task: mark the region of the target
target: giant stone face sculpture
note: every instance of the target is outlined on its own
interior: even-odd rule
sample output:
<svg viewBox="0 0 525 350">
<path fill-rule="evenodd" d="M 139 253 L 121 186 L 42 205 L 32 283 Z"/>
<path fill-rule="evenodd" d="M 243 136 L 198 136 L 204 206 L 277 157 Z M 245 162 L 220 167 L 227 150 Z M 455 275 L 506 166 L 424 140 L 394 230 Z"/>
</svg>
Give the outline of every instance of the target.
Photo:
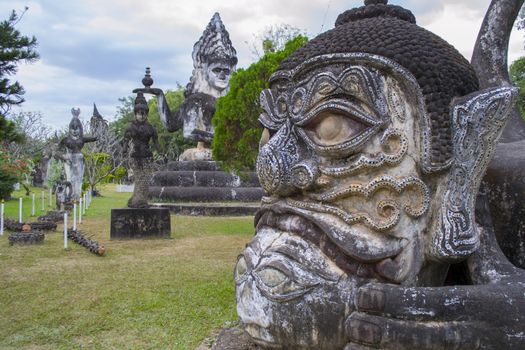
<svg viewBox="0 0 525 350">
<path fill-rule="evenodd" d="M 246 330 L 258 345 L 264 348 L 321 349 L 343 349 L 354 329 L 344 323 L 355 309 L 354 301 L 357 288 L 368 282 L 400 284 L 410 286 L 442 286 L 449 264 L 470 256 L 479 248 L 479 234 L 474 221 L 474 196 L 515 98 L 516 90 L 510 86 L 479 91 L 476 76 L 469 64 L 457 51 L 437 36 L 417 26 L 411 12 L 383 1 L 369 1 L 367 5 L 341 14 L 334 29 L 318 36 L 283 62 L 270 81 L 270 88 L 262 93 L 260 122 L 266 128 L 257 161 L 257 170 L 261 184 L 267 193 L 256 219 L 257 234 L 238 259 L 235 271 L 237 310 Z"/>
</svg>

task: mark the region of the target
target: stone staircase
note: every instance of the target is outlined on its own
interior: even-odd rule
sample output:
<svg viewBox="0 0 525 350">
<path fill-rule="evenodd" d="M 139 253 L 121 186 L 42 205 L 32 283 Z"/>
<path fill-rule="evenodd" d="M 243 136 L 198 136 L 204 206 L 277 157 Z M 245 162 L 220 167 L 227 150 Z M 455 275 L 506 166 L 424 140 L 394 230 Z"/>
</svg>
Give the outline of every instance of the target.
<svg viewBox="0 0 525 350">
<path fill-rule="evenodd" d="M 179 161 L 168 163 L 166 169 L 155 173 L 150 184 L 150 191 L 149 196 L 153 206 L 169 208 L 172 213 L 178 213 L 184 215 L 253 215 L 259 207 L 263 191 L 259 184 L 258 178 L 254 172 L 244 174 L 240 177 L 221 170 L 219 163 L 212 161 Z"/>
</svg>

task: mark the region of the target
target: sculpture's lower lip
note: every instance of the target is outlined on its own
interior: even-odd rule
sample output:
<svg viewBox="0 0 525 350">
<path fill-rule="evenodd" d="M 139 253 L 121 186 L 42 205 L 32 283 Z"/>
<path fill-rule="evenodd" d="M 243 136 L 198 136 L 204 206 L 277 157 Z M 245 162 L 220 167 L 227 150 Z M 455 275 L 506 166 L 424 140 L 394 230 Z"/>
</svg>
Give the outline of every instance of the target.
<svg viewBox="0 0 525 350">
<path fill-rule="evenodd" d="M 261 331 L 269 333 L 267 329 L 255 324 L 245 324 L 243 328 L 247 331 L 251 338 L 257 345 L 272 349 L 282 349 L 282 345 L 279 344 L 273 341 L 259 337 L 254 334 L 259 334 L 262 332 Z"/>
</svg>

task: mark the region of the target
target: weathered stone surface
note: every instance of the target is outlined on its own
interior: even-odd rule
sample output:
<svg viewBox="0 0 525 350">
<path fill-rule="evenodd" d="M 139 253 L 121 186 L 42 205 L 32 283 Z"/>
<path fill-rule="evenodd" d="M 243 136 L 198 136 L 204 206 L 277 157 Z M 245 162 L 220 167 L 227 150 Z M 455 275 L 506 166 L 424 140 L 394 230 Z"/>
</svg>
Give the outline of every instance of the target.
<svg viewBox="0 0 525 350">
<path fill-rule="evenodd" d="M 59 144 L 57 151 L 54 155 L 56 158 L 63 161 L 66 175 L 66 179 L 71 185 L 71 194 L 70 196 L 72 201 L 78 201 L 80 198 L 82 190 L 82 183 L 84 172 L 84 157 L 82 153 L 82 149 L 85 143 L 94 142 L 98 139 L 95 137 L 85 137 L 83 133 L 83 127 L 79 117 L 80 113 L 80 109 L 71 108 L 73 109 L 71 110 L 73 117 L 69 125 L 69 132 L 68 136 L 62 139 Z"/>
<path fill-rule="evenodd" d="M 254 215 L 260 207 L 260 203 L 227 203 L 229 202 L 215 203 L 164 203 L 152 204 L 152 206 L 157 207 L 165 208 L 169 209 L 171 213 L 183 215 L 198 216 L 239 216 Z"/>
<path fill-rule="evenodd" d="M 484 179 L 484 184 L 483 188 L 489 200 L 490 210 L 495 231 L 498 242 L 505 254 L 513 264 L 521 268 L 525 268 L 525 161 L 524 153 L 525 149 L 525 140 L 523 141 L 503 144 L 499 144 L 494 157 L 490 164 Z"/>
<path fill-rule="evenodd" d="M 171 230 L 170 213 L 168 209 L 158 208 L 123 208 L 119 209 L 111 209 L 111 228 L 110 235 L 111 239 L 139 238 L 160 237 L 170 238 Z"/>
<path fill-rule="evenodd" d="M 260 210 L 255 217 L 256 234 L 238 258 L 234 273 L 238 314 L 245 330 L 262 349 L 494 349 L 501 348 L 520 349 L 525 347 L 525 272 L 511 265 L 498 248 L 487 203 L 481 194 L 475 207 L 476 193 L 517 96 L 517 90 L 504 81 L 481 90 L 474 69 L 460 54 L 442 39 L 416 25 L 414 15 L 399 6 L 388 5 L 386 0 L 366 0 L 365 6 L 347 11 L 339 16 L 335 28 L 318 36 L 284 60 L 261 95 L 262 112 L 259 119 L 266 129 L 257 160 L 257 173 L 265 193 Z M 463 279 L 446 279 L 450 265 L 456 271 L 463 269 Z"/>
<path fill-rule="evenodd" d="M 256 350 L 257 346 L 251 339 L 249 335 L 243 330 L 239 328 L 230 328 L 226 329 L 222 329 L 219 334 L 211 350 Z"/>
<path fill-rule="evenodd" d="M 175 186 L 188 187 L 192 186 L 201 187 L 260 187 L 259 181 L 257 175 L 254 173 L 248 173 L 238 176 L 221 171 L 160 171 L 155 173 L 151 182 L 152 186 L 157 186 L 161 187 L 166 186 Z"/>
<path fill-rule="evenodd" d="M 150 189 L 150 198 L 166 201 L 186 201 L 207 202 L 230 201 L 251 202 L 259 200 L 263 194 L 262 188 L 251 187 L 247 188 L 241 187 L 237 188 L 217 187 L 162 187 L 152 186 Z"/>
<path fill-rule="evenodd" d="M 194 45 L 192 54 L 194 70 L 185 91 L 185 99 L 182 106 L 173 114 L 168 106 L 163 90 L 156 88 L 150 88 L 151 84 L 145 84 L 145 89 L 135 89 L 134 92 L 150 93 L 157 97 L 159 113 L 162 121 L 170 132 L 177 130 L 182 128 L 185 139 L 199 141 L 198 147 L 185 152 L 180 160 L 186 161 L 195 160 L 211 160 L 211 152 L 209 148 L 214 132 L 214 128 L 211 122 L 215 109 L 216 99 L 227 94 L 229 81 L 237 63 L 236 51 L 233 47 L 227 31 L 218 13 L 215 13 L 199 40 Z"/>
<path fill-rule="evenodd" d="M 21 245 L 27 245 L 43 243 L 45 236 L 42 231 L 32 231 L 30 232 L 14 232 L 10 234 L 8 238 L 10 245 L 18 244 Z"/>
<path fill-rule="evenodd" d="M 159 145 L 157 133 L 155 129 L 147 120 L 149 109 L 146 100 L 141 92 L 138 92 L 134 104 L 134 119 L 124 132 L 124 148 L 123 153 L 127 154 L 129 145 L 131 146 L 130 157 L 130 163 L 134 178 L 134 189 L 132 197 L 128 201 L 128 207 L 133 208 L 148 208 L 149 185 L 153 171 L 153 154 L 151 150 L 150 143 L 159 151 Z M 148 76 L 149 69 L 146 73 Z"/>
<path fill-rule="evenodd" d="M 222 171 L 219 162 L 213 161 L 175 161 L 173 162 L 169 162 L 166 167 L 166 171 Z"/>
</svg>

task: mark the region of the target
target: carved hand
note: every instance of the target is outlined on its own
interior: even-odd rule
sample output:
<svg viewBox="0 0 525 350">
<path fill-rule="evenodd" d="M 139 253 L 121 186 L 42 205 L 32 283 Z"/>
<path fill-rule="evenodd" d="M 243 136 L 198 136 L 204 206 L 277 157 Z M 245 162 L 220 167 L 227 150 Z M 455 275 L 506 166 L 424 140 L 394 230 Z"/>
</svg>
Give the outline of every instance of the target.
<svg viewBox="0 0 525 350">
<path fill-rule="evenodd" d="M 141 92 L 145 94 L 152 94 L 156 96 L 164 95 L 163 90 L 158 88 L 138 88 L 136 89 L 135 89 L 131 92 L 136 93 Z"/>
<path fill-rule="evenodd" d="M 357 311 L 350 316 L 346 323 L 347 335 L 351 341 L 344 350 L 378 348 L 387 349 L 525 349 L 525 284 L 523 280 L 484 285 L 443 287 L 407 287 L 382 284 L 371 284 L 361 287 L 357 293 L 356 302 Z"/>
<path fill-rule="evenodd" d="M 495 239 L 485 197 L 479 196 L 477 202 L 478 226 L 482 243 L 478 251 L 467 260 L 470 275 L 473 285 L 467 285 L 436 287 L 409 287 L 385 284 L 368 284 L 358 290 L 355 301 L 356 311 L 350 315 L 346 323 L 346 331 L 350 341 L 345 350 L 379 348 L 387 349 L 525 349 L 525 271 L 511 265 L 501 251 Z"/>
</svg>

